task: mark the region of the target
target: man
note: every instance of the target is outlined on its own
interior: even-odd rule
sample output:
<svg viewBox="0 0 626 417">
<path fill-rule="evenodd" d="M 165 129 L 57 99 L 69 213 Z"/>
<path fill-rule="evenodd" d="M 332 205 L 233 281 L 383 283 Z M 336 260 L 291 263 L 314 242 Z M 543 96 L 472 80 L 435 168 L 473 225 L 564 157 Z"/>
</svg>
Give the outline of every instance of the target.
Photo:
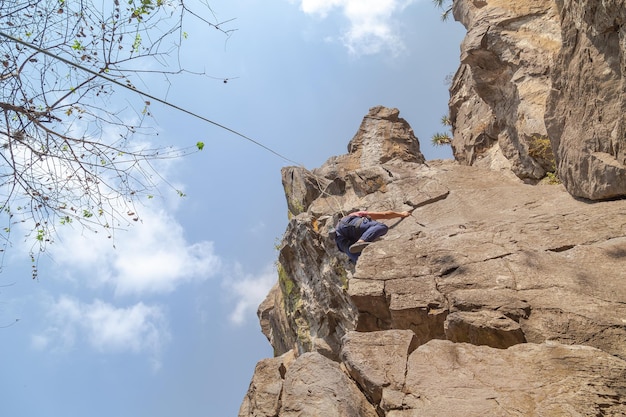
<svg viewBox="0 0 626 417">
<path fill-rule="evenodd" d="M 350 214 L 342 218 L 337 225 L 335 229 L 336 234 L 335 239 L 338 249 L 347 254 L 351 262 L 355 263 L 363 249 L 371 242 L 387 233 L 388 226 L 375 220 L 402 218 L 409 216 L 410 212 L 406 211 L 400 212 L 389 211 L 379 212 L 358 211 Z"/>
</svg>

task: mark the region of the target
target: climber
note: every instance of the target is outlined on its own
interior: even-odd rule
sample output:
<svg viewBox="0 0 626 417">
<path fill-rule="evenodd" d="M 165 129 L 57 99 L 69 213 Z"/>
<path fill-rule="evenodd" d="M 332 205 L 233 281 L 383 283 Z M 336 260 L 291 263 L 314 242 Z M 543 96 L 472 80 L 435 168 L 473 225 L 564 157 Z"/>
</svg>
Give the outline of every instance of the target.
<svg viewBox="0 0 626 417">
<path fill-rule="evenodd" d="M 338 249 L 347 254 L 351 262 L 355 263 L 363 249 L 373 241 L 378 238 L 386 234 L 388 230 L 388 226 L 375 220 L 402 218 L 409 216 L 410 212 L 406 211 L 400 212 L 389 211 L 379 212 L 358 211 L 350 214 L 342 218 L 335 228 L 335 239 Z"/>
</svg>

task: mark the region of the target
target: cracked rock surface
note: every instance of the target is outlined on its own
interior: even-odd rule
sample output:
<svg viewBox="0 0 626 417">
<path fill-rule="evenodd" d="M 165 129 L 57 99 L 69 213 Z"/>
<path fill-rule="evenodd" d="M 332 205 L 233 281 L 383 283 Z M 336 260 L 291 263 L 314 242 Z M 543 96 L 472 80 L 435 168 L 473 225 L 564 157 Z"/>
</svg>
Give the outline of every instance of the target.
<svg viewBox="0 0 626 417">
<path fill-rule="evenodd" d="M 323 166 L 310 172 L 294 166 L 282 170 L 291 219 L 280 247 L 277 284 L 258 310 L 262 328 L 277 356 L 259 363 L 239 416 L 372 416 L 397 417 L 422 416 L 622 416 L 626 410 L 626 199 L 592 203 L 574 198 L 560 185 L 528 185 L 508 174 L 448 161 L 424 161 L 410 126 L 399 117 L 397 109 L 372 108 L 348 148 L 348 154 L 329 159 Z M 366 248 L 354 267 L 336 247 L 328 232 L 342 214 L 357 210 L 413 210 L 410 218 L 385 220 L 390 232 Z"/>
<path fill-rule="evenodd" d="M 530 183 L 535 183 L 557 168 L 559 177 L 571 195 L 593 200 L 602 200 L 626 196 L 626 120 L 623 115 L 626 104 L 626 42 L 626 0 L 587 1 L 579 0 L 536 0 L 514 1 L 488 0 L 456 0 L 452 2 L 455 19 L 466 27 L 467 33 L 461 45 L 460 66 L 452 82 L 449 106 L 454 137 L 452 144 L 455 159 L 461 163 L 507 171 Z"/>
</svg>

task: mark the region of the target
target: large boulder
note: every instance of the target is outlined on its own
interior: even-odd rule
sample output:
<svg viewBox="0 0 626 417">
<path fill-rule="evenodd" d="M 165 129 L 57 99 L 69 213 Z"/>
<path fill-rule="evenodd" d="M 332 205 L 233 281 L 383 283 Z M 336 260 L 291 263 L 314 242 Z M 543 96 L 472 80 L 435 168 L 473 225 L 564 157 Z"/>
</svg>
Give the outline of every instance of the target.
<svg viewBox="0 0 626 417">
<path fill-rule="evenodd" d="M 361 343 L 346 343 L 343 355 L 353 378 L 375 404 L 382 415 L 389 417 L 424 417 L 449 416 L 453 417 L 544 416 L 620 416 L 626 414 L 626 363 L 604 352 L 588 347 L 563 345 L 558 343 L 520 344 L 505 350 L 448 341 L 434 340 L 414 350 L 397 349 L 395 345 L 380 345 L 382 334 L 394 335 L 393 331 L 360 334 Z"/>
<path fill-rule="evenodd" d="M 349 417 L 378 417 L 374 407 L 366 398 L 364 394 L 342 369 L 338 363 L 332 361 L 317 353 L 304 353 L 293 361 L 290 353 L 274 359 L 264 360 L 258 365 L 249 390 L 240 408 L 239 417 L 319 417 L 326 416 Z"/>
</svg>

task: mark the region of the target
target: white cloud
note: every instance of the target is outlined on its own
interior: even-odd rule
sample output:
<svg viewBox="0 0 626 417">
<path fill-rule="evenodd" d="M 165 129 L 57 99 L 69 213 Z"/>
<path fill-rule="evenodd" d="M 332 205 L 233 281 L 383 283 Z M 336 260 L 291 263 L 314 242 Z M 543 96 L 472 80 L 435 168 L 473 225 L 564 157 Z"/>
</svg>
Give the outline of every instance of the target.
<svg viewBox="0 0 626 417">
<path fill-rule="evenodd" d="M 156 211 L 147 206 L 141 209 L 142 219 L 127 230 L 118 231 L 113 240 L 89 233 L 84 234 L 76 230 L 66 228 L 60 231 L 60 240 L 50 248 L 51 255 L 59 265 L 68 269 L 74 273 L 89 277 L 93 286 L 107 285 L 112 287 L 117 295 L 135 295 L 171 292 L 183 283 L 206 280 L 221 270 L 221 260 L 214 252 L 213 243 L 209 241 L 190 243 L 186 241 L 182 226 L 171 216 L 163 211 Z"/>
<path fill-rule="evenodd" d="M 163 149 L 160 157 L 140 165 L 131 157 L 125 162 L 123 157 L 115 162 L 114 169 L 94 169 L 97 181 L 82 181 L 79 167 L 92 165 L 70 158 L 37 158 L 29 146 L 16 146 L 13 150 L 17 166 L 29 166 L 29 175 L 33 178 L 60 178 L 51 184 L 62 183 L 60 190 L 51 189 L 51 201 L 70 201 L 69 207 L 57 210 L 22 210 L 17 214 L 22 216 L 12 228 L 30 237 L 17 244 L 22 252 L 37 250 L 39 224 L 50 224 L 50 235 L 42 236 L 55 242 L 46 245 L 46 249 L 65 276 L 73 279 L 80 276 L 80 280 L 94 286 L 106 284 L 112 287 L 117 295 L 171 292 L 181 283 L 206 279 L 219 271 L 221 261 L 214 253 L 211 241 L 187 242 L 182 227 L 170 213 L 175 211 L 182 198 L 167 198 L 174 194 L 175 180 L 167 178 L 181 160 L 168 158 L 183 153 L 173 148 Z M 162 199 L 140 195 L 133 197 L 116 176 L 121 173 L 129 173 L 128 179 L 120 176 L 130 183 L 137 179 L 155 195 L 160 196 L 162 190 L 167 191 Z M 102 137 L 94 139 L 95 143 L 116 141 L 119 137 L 121 125 L 104 125 Z M 141 136 L 132 142 L 133 150 L 158 149 L 157 145 L 141 140 Z M 31 207 L 30 196 L 22 197 L 18 194 L 12 206 Z M 88 122 L 83 125 L 72 124 L 71 128 L 81 132 L 87 129 Z M 87 231 L 84 226 L 92 221 L 98 234 Z M 136 207 L 144 196 L 150 205 Z M 136 125 L 138 121 L 130 119 L 123 123 L 129 126 Z M 0 191 L 6 193 L 11 184 L 6 182 Z M 120 188 L 120 195 L 115 190 L 116 186 Z M 115 227 L 105 228 L 104 223 Z M 111 233 L 111 238 L 101 236 Z M 144 187 L 132 183 L 139 189 Z M 84 151 L 90 157 L 96 157 Z"/>
<path fill-rule="evenodd" d="M 77 344 L 84 342 L 96 350 L 103 353 L 117 353 L 124 352 L 148 354 L 155 368 L 160 366 L 159 356 L 164 346 L 170 339 L 168 328 L 164 313 L 160 307 L 147 305 L 141 302 L 129 307 L 117 307 L 97 299 L 88 304 L 67 296 L 61 296 L 49 306 L 46 322 L 46 328 L 40 333 L 33 336 L 31 341 L 34 348 L 39 350 L 66 351 L 72 350 Z"/>
<path fill-rule="evenodd" d="M 166 313 L 162 308 L 140 300 L 147 296 L 171 292 L 187 283 L 207 280 L 221 271 L 222 260 L 216 255 L 211 241 L 188 242 L 180 223 L 160 206 L 158 199 L 150 200 L 153 205 L 145 205 L 137 212 L 142 216 L 127 229 L 117 229 L 110 239 L 102 233 L 94 233 L 74 224 L 57 227 L 58 236 L 48 250 L 58 273 L 76 283 L 77 287 L 89 287 L 102 297 L 103 289 L 111 289 L 115 295 L 135 299 L 134 303 L 120 308 L 116 302 L 100 299 L 90 302 L 63 296 L 44 306 L 47 312 L 44 330 L 31 336 L 31 346 L 36 349 L 67 352 L 82 344 L 99 353 L 140 353 L 151 361 L 155 370 L 161 368 L 160 355 L 163 347 L 170 341 Z"/>
<path fill-rule="evenodd" d="M 154 177 L 149 176 L 148 182 L 153 182 L 155 195 L 161 195 L 161 190 L 165 188 L 164 198 L 147 199 L 148 203 L 137 207 L 140 203 L 129 204 L 124 196 L 117 195 L 102 184 L 115 181 L 103 174 L 103 180 L 97 182 L 98 192 L 106 203 L 102 208 L 119 213 L 129 213 L 127 225 L 118 223 L 117 229 L 100 230 L 98 234 L 87 231 L 76 221 L 69 225 L 56 226 L 55 243 L 49 246 L 48 250 L 55 262 L 60 265 L 68 277 L 81 276 L 81 280 L 87 277 L 91 286 L 107 285 L 113 288 L 116 295 L 159 293 L 171 292 L 185 282 L 204 280 L 218 273 L 221 263 L 219 257 L 214 253 L 213 242 L 205 241 L 191 243 L 186 240 L 182 226 L 170 213 L 175 212 L 182 199 L 177 197 L 167 197 L 174 194 L 170 187 L 175 187 L 172 180 L 166 178 L 179 161 L 166 159 L 151 161 L 152 168 L 160 174 Z M 150 143 L 137 141 L 136 147 L 148 149 L 155 148 Z M 111 237 L 103 236 L 110 231 Z M 114 137 L 113 132 L 109 132 L 109 136 Z"/>
<path fill-rule="evenodd" d="M 396 30 L 397 24 L 395 16 L 416 0 L 301 0 L 301 8 L 304 13 L 315 15 L 325 18 L 334 8 L 339 9 L 349 23 L 349 27 L 340 38 L 351 54 L 360 55 L 376 54 L 386 50 L 395 55 L 401 52 L 404 48 L 403 42 Z"/>
<path fill-rule="evenodd" d="M 169 157 L 185 153 L 172 147 L 159 151 L 160 157 L 145 164 L 138 164 L 133 159 L 122 161 L 127 154 L 121 153 L 113 171 L 108 171 L 97 162 L 97 181 L 78 180 L 76 165 L 85 163 L 71 158 L 36 158 L 28 147 L 19 148 L 19 164 L 37 163 L 28 166 L 32 177 L 63 179 L 51 182 L 65 187 L 59 191 L 59 201 L 71 201 L 65 212 L 55 213 L 70 215 L 61 219 L 45 210 L 31 212 L 43 216 L 42 222 L 50 221 L 53 243 L 45 245 L 52 263 L 39 276 L 47 279 L 55 273 L 74 282 L 77 288 L 86 286 L 98 294 L 91 303 L 63 295 L 45 305 L 46 320 L 42 331 L 32 335 L 31 346 L 37 350 L 70 351 L 80 344 L 102 353 L 146 353 L 158 369 L 161 349 L 170 339 L 165 312 L 161 308 L 139 301 L 148 295 L 168 293 L 187 283 L 207 280 L 221 271 L 222 260 L 215 254 L 213 242 L 206 240 L 191 242 L 187 240 L 182 226 L 173 214 L 181 201 L 172 188 L 182 189 L 171 177 L 180 161 Z M 125 183 L 115 176 L 121 171 L 130 173 L 128 177 L 121 176 L 135 189 L 144 190 L 133 181 L 142 183 L 154 198 L 149 198 L 142 192 L 135 194 L 123 188 Z M 115 126 L 108 125 L 94 142 L 114 141 L 120 138 Z M 122 307 L 101 298 L 109 294 L 109 289 L 117 296 L 126 296 L 125 300 L 133 299 L 134 304 Z M 134 149 L 157 149 L 157 145 L 137 138 L 131 143 Z M 18 244 L 21 251 L 29 252 L 36 238 L 32 236 Z M 27 235 L 34 226 L 17 221 L 15 229 Z M 90 220 L 95 220 L 94 231 L 88 230 Z M 97 223 L 111 225 L 116 227 L 99 227 Z M 121 195 L 115 192 L 116 187 L 121 187 Z M 148 203 L 139 207 L 144 198 Z M 29 211 L 24 217 L 29 221 Z"/>
<path fill-rule="evenodd" d="M 301 0 L 301 8 L 305 13 L 310 14 L 318 14 L 323 17 L 326 17 L 327 13 L 333 8 L 342 6 L 345 2 L 345 0 Z"/>
<path fill-rule="evenodd" d="M 269 291 L 275 283 L 277 279 L 277 272 L 273 265 L 269 265 L 257 274 L 259 275 L 244 274 L 240 266 L 237 266 L 231 275 L 225 279 L 224 285 L 231 298 L 235 299 L 235 305 L 229 317 L 234 324 L 240 325 L 244 323 L 249 319 L 256 319 L 256 312 L 259 305 L 267 295 Z"/>
</svg>

